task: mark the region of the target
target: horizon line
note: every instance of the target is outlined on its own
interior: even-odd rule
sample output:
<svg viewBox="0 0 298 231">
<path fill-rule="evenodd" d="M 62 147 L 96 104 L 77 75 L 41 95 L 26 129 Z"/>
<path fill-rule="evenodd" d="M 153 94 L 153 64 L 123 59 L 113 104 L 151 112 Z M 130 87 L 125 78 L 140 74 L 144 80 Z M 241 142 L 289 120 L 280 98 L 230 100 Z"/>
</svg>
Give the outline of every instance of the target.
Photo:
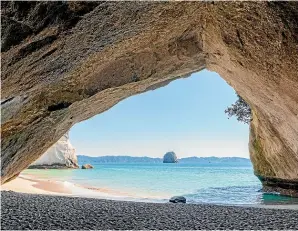
<svg viewBox="0 0 298 231">
<path fill-rule="evenodd" d="M 157 157 L 141 156 L 137 156 L 121 155 L 112 155 L 96 156 L 91 156 L 80 154 L 78 155 L 76 156 L 78 156 L 95 157 L 93 158 L 102 157 L 126 157 L 143 158 L 161 159 L 164 157 Z M 250 158 L 235 156 L 218 157 L 216 156 L 191 156 L 187 157 L 183 157 L 179 158 L 177 156 L 177 159 L 182 159 L 195 157 L 196 158 L 212 158 L 210 157 L 216 158 L 220 158 L 218 159 L 225 158 L 238 158 L 250 160 Z"/>
</svg>

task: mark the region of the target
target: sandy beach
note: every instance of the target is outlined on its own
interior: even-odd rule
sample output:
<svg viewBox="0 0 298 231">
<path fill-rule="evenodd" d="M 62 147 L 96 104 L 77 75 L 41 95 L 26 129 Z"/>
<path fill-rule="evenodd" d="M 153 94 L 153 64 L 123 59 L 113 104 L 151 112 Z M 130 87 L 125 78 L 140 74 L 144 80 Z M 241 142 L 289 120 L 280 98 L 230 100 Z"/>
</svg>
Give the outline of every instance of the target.
<svg viewBox="0 0 298 231">
<path fill-rule="evenodd" d="M 5 190 L 6 191 L 11 191 L 24 193 L 39 194 L 61 195 L 71 195 L 72 193 L 70 189 L 65 185 L 61 182 L 50 181 L 33 179 L 21 175 L 15 179 L 3 185 L 1 185 L 1 191 Z"/>
<path fill-rule="evenodd" d="M 106 199 L 127 201 L 148 202 L 160 203 L 164 203 L 169 201 L 165 199 L 157 196 L 148 195 L 141 197 L 134 194 L 108 188 L 100 188 L 96 187 L 86 186 L 75 184 L 68 182 L 59 181 L 50 179 L 37 178 L 37 176 L 25 174 L 22 174 L 15 179 L 1 186 L 1 191 L 11 191 L 20 193 L 50 195 L 63 196 L 78 197 L 89 198 Z M 298 204 L 239 204 L 237 205 L 233 205 L 231 206 L 244 207 L 262 208 L 269 209 L 285 209 L 298 210 Z"/>
<path fill-rule="evenodd" d="M 161 199 L 160 197 L 149 195 L 151 196 L 138 197 L 134 194 L 122 191 L 112 189 L 108 188 L 102 188 L 87 186 L 80 185 L 61 181 L 45 179 L 38 178 L 35 176 L 26 174 L 22 174 L 15 179 L 1 186 L 1 191 L 10 191 L 22 193 L 35 194 L 57 195 L 61 196 L 84 197 L 98 198 L 105 199 L 137 201 L 149 201 Z"/>
</svg>

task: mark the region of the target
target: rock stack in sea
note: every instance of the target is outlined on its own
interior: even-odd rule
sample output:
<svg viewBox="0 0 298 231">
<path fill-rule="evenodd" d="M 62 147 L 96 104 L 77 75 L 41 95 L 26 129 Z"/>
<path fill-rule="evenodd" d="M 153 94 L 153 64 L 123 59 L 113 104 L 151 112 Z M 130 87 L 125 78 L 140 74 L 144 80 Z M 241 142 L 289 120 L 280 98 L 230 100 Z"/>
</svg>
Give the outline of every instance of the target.
<svg viewBox="0 0 298 231">
<path fill-rule="evenodd" d="M 41 169 L 49 168 L 53 169 L 70 168 L 79 168 L 76 154 L 74 149 L 69 140 L 69 134 L 67 133 L 64 135 L 50 148 L 38 159 L 29 166 L 29 168 L 43 168 Z"/>
<path fill-rule="evenodd" d="M 178 161 L 178 159 L 175 153 L 173 152 L 168 152 L 164 155 L 163 159 L 163 163 L 177 163 Z"/>
</svg>

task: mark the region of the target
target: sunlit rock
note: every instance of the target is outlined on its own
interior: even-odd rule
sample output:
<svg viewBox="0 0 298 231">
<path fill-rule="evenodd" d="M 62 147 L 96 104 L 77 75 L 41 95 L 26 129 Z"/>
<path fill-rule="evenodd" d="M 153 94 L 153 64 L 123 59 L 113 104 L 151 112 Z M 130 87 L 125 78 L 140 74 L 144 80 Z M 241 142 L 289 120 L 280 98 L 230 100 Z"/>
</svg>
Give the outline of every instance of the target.
<svg viewBox="0 0 298 231">
<path fill-rule="evenodd" d="M 66 134 L 62 136 L 62 138 L 50 148 L 37 160 L 28 167 L 30 168 L 79 168 L 76 154 L 74 149 L 69 140 L 69 136 L 67 132 Z"/>
<path fill-rule="evenodd" d="M 93 169 L 94 167 L 90 164 L 84 164 L 84 166 L 83 164 L 81 168 L 84 169 Z"/>
</svg>

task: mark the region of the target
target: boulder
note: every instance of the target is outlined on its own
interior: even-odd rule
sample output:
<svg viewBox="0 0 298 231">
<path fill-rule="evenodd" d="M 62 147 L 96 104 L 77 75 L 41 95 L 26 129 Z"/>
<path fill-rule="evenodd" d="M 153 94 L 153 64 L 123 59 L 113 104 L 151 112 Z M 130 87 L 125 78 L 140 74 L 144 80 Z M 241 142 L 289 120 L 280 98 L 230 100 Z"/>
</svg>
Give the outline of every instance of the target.
<svg viewBox="0 0 298 231">
<path fill-rule="evenodd" d="M 168 152 L 164 155 L 163 159 L 163 163 L 177 163 L 178 161 L 176 154 L 173 152 Z"/>
<path fill-rule="evenodd" d="M 84 166 L 83 164 L 81 168 L 84 169 L 93 169 L 94 167 L 90 164 L 84 164 Z"/>
<path fill-rule="evenodd" d="M 175 196 L 171 198 L 170 197 L 169 202 L 174 203 L 186 203 L 186 198 L 182 196 Z"/>
<path fill-rule="evenodd" d="M 69 136 L 68 132 L 62 136 L 59 140 L 44 153 L 41 157 L 31 164 L 28 168 L 47 169 L 74 168 L 79 168 L 76 154 L 74 149 L 69 140 Z"/>
</svg>

